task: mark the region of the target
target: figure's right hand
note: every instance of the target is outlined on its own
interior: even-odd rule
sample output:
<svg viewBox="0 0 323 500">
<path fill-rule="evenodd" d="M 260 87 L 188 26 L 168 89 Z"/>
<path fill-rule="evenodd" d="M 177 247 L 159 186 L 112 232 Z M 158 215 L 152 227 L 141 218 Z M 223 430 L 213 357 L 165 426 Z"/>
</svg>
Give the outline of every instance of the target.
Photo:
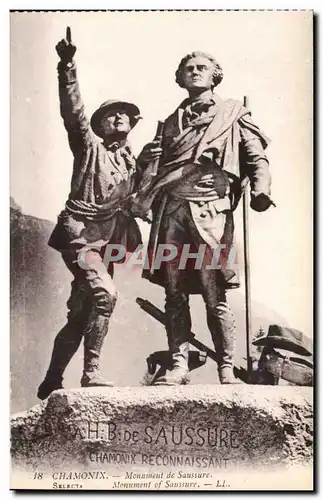
<svg viewBox="0 0 323 500">
<path fill-rule="evenodd" d="M 56 46 L 56 51 L 62 62 L 67 63 L 67 62 L 71 62 L 73 58 L 76 51 L 76 46 L 72 44 L 70 27 L 67 27 L 66 32 L 66 38 L 62 39 Z"/>
</svg>

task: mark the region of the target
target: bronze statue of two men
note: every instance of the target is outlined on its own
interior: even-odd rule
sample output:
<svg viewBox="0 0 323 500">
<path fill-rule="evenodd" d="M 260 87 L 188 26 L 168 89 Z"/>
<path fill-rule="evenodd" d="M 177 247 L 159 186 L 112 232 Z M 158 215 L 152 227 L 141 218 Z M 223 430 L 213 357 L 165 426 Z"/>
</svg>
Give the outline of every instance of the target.
<svg viewBox="0 0 323 500">
<path fill-rule="evenodd" d="M 213 91 L 223 78 L 223 72 L 218 62 L 208 54 L 197 52 L 184 56 L 176 72 L 176 82 L 188 91 L 188 96 L 166 120 L 161 140 L 147 144 L 136 160 L 126 138 L 141 117 L 137 105 L 124 101 L 105 101 L 93 115 L 90 121 L 86 117 L 77 79 L 74 55 L 76 50 L 68 27 L 66 37 L 55 47 L 59 56 L 58 72 L 60 108 L 74 160 L 70 194 L 48 244 L 60 252 L 66 265 L 73 275 L 72 292 L 67 304 L 69 310 L 66 324 L 56 337 L 48 371 L 38 390 L 38 397 L 45 400 L 53 390 L 61 388 L 64 370 L 84 339 L 84 363 L 81 387 L 110 386 L 100 372 L 100 355 L 117 296 L 113 278 L 113 263 L 107 265 L 104 258 L 106 246 L 110 244 L 123 244 L 128 252 L 133 252 L 141 243 L 141 235 L 135 217 L 145 218 L 152 213 L 152 220 L 148 253 L 151 264 L 149 272 L 144 272 L 144 277 L 165 288 L 165 310 L 168 345 L 172 360 L 171 369 L 153 382 L 157 385 L 176 385 L 188 383 L 189 334 L 191 327 L 189 295 L 193 293 L 201 294 L 206 306 L 207 321 L 216 353 L 219 379 L 222 384 L 236 383 L 233 373 L 233 359 L 235 348 L 235 322 L 226 298 L 226 289 L 238 286 L 237 274 L 227 262 L 234 243 L 233 211 L 241 195 L 241 180 L 250 179 L 252 209 L 259 211 L 267 210 L 271 206 L 269 165 L 264 151 L 269 141 L 251 119 L 249 110 L 239 102 L 231 99 L 223 100 Z M 204 249 L 203 265 L 180 267 L 178 257 L 154 267 L 154 255 L 159 245 L 175 245 L 179 252 L 188 251 L 188 258 Z M 157 162 L 159 167 L 147 185 L 149 168 Z M 210 266 L 214 252 L 219 249 L 220 265 Z"/>
</svg>

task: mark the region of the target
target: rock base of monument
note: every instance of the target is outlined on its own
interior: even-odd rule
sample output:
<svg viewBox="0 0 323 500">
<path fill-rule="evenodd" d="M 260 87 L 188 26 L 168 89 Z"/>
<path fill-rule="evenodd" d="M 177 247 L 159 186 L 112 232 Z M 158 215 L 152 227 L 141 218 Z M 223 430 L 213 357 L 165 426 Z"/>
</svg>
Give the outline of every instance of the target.
<svg viewBox="0 0 323 500">
<path fill-rule="evenodd" d="M 198 386 L 160 387 L 99 388 L 54 391 L 47 401 L 25 412 L 11 416 L 11 446 L 13 478 L 28 478 L 28 487 L 43 488 L 46 480 L 54 488 L 70 489 L 72 483 L 91 489 L 139 489 L 164 489 L 168 480 L 183 489 L 226 487 L 230 477 L 242 477 L 247 488 L 251 488 L 248 474 L 269 478 L 272 472 L 286 478 L 291 467 L 307 469 L 307 484 L 311 483 L 310 476 L 313 452 L 313 418 L 312 389 L 308 388 L 237 385 L 238 386 Z M 184 483 L 198 483 L 186 487 Z M 160 487 L 155 486 L 161 480 Z"/>
</svg>

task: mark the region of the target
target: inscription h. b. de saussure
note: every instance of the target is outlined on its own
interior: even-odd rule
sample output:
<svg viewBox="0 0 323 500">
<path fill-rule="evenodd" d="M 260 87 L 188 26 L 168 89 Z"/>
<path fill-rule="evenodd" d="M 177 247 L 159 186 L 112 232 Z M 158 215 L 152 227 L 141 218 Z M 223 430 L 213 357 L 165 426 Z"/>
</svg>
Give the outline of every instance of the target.
<svg viewBox="0 0 323 500">
<path fill-rule="evenodd" d="M 93 441 L 98 440 L 103 440 L 119 444 L 126 443 L 133 444 L 137 443 L 151 445 L 178 446 L 203 446 L 220 449 L 237 449 L 240 445 L 239 439 L 237 431 L 217 426 L 212 426 L 166 425 L 132 425 L 128 427 L 124 425 L 119 425 L 113 422 L 101 421 L 92 422 L 88 421 L 81 427 L 74 431 L 74 439 L 84 439 Z"/>
</svg>

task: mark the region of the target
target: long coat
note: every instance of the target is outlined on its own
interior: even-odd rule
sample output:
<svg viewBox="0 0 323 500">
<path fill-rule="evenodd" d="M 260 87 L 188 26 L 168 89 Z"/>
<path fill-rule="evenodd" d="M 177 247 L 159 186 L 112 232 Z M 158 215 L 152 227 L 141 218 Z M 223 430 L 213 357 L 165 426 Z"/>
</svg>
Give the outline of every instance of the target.
<svg viewBox="0 0 323 500">
<path fill-rule="evenodd" d="M 163 147 L 165 152 L 157 175 L 149 188 L 142 195 L 147 208 L 151 207 L 154 214 L 149 238 L 148 251 L 151 269 L 143 271 L 143 277 L 163 287 L 164 280 L 162 270 L 155 270 L 153 265 L 156 249 L 160 241 L 160 226 L 168 197 L 167 190 L 177 183 L 183 181 L 190 170 L 196 168 L 202 156 L 213 155 L 215 166 L 220 166 L 230 179 L 231 191 L 229 196 L 223 194 L 219 199 L 200 204 L 189 202 L 194 223 L 204 241 L 213 249 L 225 242 L 227 250 L 221 253 L 224 269 L 230 249 L 234 240 L 234 230 L 233 211 L 237 205 L 242 193 L 242 186 L 249 178 L 252 192 L 257 194 L 262 193 L 269 195 L 271 180 L 268 161 L 264 152 L 269 140 L 251 120 L 250 113 L 240 102 L 231 99 L 224 101 L 217 97 L 217 112 L 212 118 L 206 117 L 207 125 L 203 136 L 195 142 L 191 127 L 181 132 L 179 125 L 181 106 L 165 120 Z M 236 272 L 224 271 L 225 285 L 229 289 L 240 285 Z M 200 293 L 199 284 L 192 271 L 186 280 L 188 293 Z M 219 213 L 221 216 L 221 236 L 219 239 Z M 198 119 L 197 124 L 203 123 L 203 119 Z"/>
</svg>

